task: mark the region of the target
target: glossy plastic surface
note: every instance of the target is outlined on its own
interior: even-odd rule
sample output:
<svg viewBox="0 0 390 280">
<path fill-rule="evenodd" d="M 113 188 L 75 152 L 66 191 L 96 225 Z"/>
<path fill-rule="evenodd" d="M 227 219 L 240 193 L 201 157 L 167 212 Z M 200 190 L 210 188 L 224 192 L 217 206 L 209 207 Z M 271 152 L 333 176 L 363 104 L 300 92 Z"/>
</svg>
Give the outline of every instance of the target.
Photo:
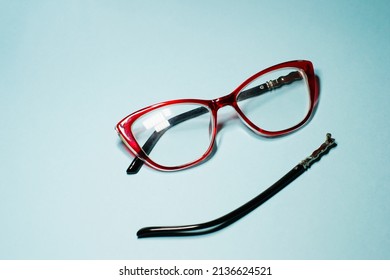
<svg viewBox="0 0 390 280">
<path fill-rule="evenodd" d="M 217 113 L 219 109 L 225 106 L 232 106 L 236 111 L 242 120 L 251 130 L 260 135 L 268 137 L 274 137 L 284 135 L 290 133 L 303 126 L 310 119 L 318 99 L 318 87 L 312 63 L 306 60 L 296 60 L 282 63 L 268 68 L 257 73 L 246 80 L 231 93 L 225 96 L 211 100 L 189 99 L 172 100 L 156 104 L 137 111 L 121 120 L 116 127 L 118 134 L 126 145 L 136 157 L 126 172 L 129 174 L 136 174 L 142 165 L 141 160 L 146 163 L 151 167 L 163 171 L 175 171 L 187 168 L 198 164 L 205 160 L 212 152 L 217 132 Z M 210 145 L 205 151 L 202 156 L 188 163 L 184 163 L 180 165 L 168 166 L 152 160 L 148 155 L 165 131 L 153 133 L 149 139 L 141 146 L 137 140 L 132 127 L 138 119 L 156 110 L 163 109 L 168 106 L 175 105 L 185 105 L 188 104 L 197 104 L 202 106 L 197 109 L 186 112 L 170 120 L 171 127 L 177 124 L 207 112 L 206 107 L 211 113 L 211 120 Z M 240 107 L 237 102 L 256 96 L 260 95 L 283 86 L 288 85 L 303 78 L 297 72 L 303 72 L 308 87 L 309 95 L 309 107 L 304 117 L 298 123 L 280 130 L 272 131 L 261 128 L 251 121 L 245 114 Z M 285 68 L 287 69 L 292 68 L 300 71 L 291 71 L 288 75 L 269 81 L 255 88 L 245 88 L 255 80 L 268 73 Z"/>
<path fill-rule="evenodd" d="M 298 164 L 276 182 L 267 189 L 251 200 L 240 207 L 221 217 L 211 221 L 204 223 L 180 226 L 167 226 L 147 227 L 140 229 L 137 233 L 138 238 L 153 237 L 180 236 L 190 236 L 208 234 L 225 228 L 246 215 L 267 201 L 283 189 L 306 171 L 312 164 L 320 159 L 324 155 L 329 152 L 329 150 L 337 145 L 334 138 L 331 138 L 331 134 L 329 132 L 326 136 L 326 141 L 309 156 Z"/>
</svg>

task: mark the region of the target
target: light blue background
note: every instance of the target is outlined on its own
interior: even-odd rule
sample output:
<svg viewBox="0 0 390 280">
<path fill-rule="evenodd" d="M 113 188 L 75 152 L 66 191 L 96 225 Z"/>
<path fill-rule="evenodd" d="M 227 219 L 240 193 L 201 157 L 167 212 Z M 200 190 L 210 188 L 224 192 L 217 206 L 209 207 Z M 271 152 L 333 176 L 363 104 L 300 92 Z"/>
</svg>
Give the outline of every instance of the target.
<svg viewBox="0 0 390 280">
<path fill-rule="evenodd" d="M 389 131 L 390 1 L 143 1 L 3 1 L 0 7 L 0 259 L 390 259 L 390 218 Z M 253 73 L 271 65 L 294 59 L 312 60 L 321 82 L 320 102 L 314 117 L 307 126 L 290 136 L 270 140 L 255 136 L 237 120 L 228 121 L 218 136 L 218 151 L 208 162 L 191 170 L 165 174 L 144 167 L 137 176 L 129 176 L 124 172 L 132 157 L 123 150 L 113 127 L 119 120 L 135 110 L 160 101 L 189 97 L 210 99 L 227 94 Z M 203 222 L 221 216 L 252 198 L 279 178 L 322 143 L 326 132 L 331 132 L 340 145 L 274 198 L 232 226 L 211 235 L 191 238 L 137 239 L 135 233 L 141 226 L 170 225 Z M 227 120 L 234 111 L 228 108 L 220 111 L 220 118 Z"/>
</svg>

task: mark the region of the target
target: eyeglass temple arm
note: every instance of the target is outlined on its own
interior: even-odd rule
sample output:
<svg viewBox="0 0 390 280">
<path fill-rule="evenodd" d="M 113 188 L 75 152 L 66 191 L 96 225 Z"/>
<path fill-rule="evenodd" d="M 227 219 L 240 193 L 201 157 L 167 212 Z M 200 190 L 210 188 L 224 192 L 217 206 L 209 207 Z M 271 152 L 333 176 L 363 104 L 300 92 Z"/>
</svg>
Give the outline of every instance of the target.
<svg viewBox="0 0 390 280">
<path fill-rule="evenodd" d="M 282 76 L 274 80 L 269 81 L 253 88 L 248 89 L 241 92 L 236 101 L 242 101 L 252 97 L 258 96 L 265 93 L 289 84 L 302 79 L 302 77 L 299 71 L 294 71 L 285 76 Z M 187 120 L 197 117 L 208 112 L 207 108 L 200 107 L 181 114 L 177 116 L 170 119 L 170 126 L 165 129 L 158 132 L 155 131 L 145 143 L 142 147 L 142 149 L 147 155 L 151 152 L 155 145 L 161 137 L 166 131 L 169 128 Z M 126 169 L 127 174 L 135 174 L 139 172 L 144 163 L 143 160 L 138 157 L 135 157 L 129 166 L 127 170 Z"/>
<path fill-rule="evenodd" d="M 148 227 L 140 229 L 137 233 L 138 238 L 153 237 L 182 236 L 190 236 L 208 234 L 217 231 L 226 227 L 243 217 L 264 203 L 276 194 L 302 174 L 315 162 L 317 161 L 333 147 L 337 146 L 335 139 L 331 138 L 331 134 L 328 133 L 326 140 L 323 144 L 308 157 L 302 161 L 275 183 L 263 192 L 245 204 L 233 211 L 219 218 L 205 223 L 181 226 L 155 227 Z"/>
<path fill-rule="evenodd" d="M 249 98 L 258 96 L 262 94 L 279 88 L 285 85 L 288 85 L 294 82 L 302 79 L 301 73 L 298 71 L 294 71 L 285 76 L 282 76 L 274 80 L 267 81 L 267 82 L 255 87 L 246 90 L 241 92 L 236 100 L 239 101 L 245 100 Z"/>
</svg>

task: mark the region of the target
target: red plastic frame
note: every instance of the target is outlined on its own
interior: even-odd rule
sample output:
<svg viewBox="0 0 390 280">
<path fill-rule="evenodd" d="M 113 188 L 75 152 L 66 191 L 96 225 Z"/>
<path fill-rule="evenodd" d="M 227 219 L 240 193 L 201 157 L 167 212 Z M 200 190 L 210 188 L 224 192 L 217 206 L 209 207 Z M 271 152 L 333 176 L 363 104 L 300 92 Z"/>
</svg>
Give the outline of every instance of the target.
<svg viewBox="0 0 390 280">
<path fill-rule="evenodd" d="M 256 133 L 268 137 L 274 137 L 284 135 L 290 133 L 303 126 L 310 118 L 318 101 L 318 89 L 317 80 L 314 71 L 313 65 L 310 61 L 304 60 L 296 60 L 278 64 L 274 66 L 265 69 L 255 74 L 246 80 L 232 92 L 229 94 L 212 100 L 192 99 L 182 99 L 166 101 L 152 105 L 137 111 L 129 115 L 120 121 L 116 126 L 116 130 L 124 143 L 136 157 L 138 157 L 151 167 L 163 171 L 174 171 L 184 169 L 198 164 L 203 161 L 211 154 L 215 141 L 217 133 L 217 113 L 220 108 L 228 105 L 234 108 L 244 123 L 252 130 Z M 135 139 L 131 131 L 131 127 L 135 120 L 147 113 L 158 108 L 168 105 L 179 104 L 199 104 L 205 106 L 210 110 L 212 117 L 212 133 L 210 145 L 208 149 L 201 158 L 189 163 L 177 166 L 163 166 L 151 160 L 144 152 Z M 290 68 L 288 67 L 298 68 L 305 72 L 307 77 L 310 94 L 310 103 L 308 112 L 302 121 L 294 126 L 284 130 L 278 131 L 268 131 L 254 125 L 244 114 L 237 105 L 237 96 L 247 85 L 260 76 L 272 71 L 282 68 Z"/>
</svg>

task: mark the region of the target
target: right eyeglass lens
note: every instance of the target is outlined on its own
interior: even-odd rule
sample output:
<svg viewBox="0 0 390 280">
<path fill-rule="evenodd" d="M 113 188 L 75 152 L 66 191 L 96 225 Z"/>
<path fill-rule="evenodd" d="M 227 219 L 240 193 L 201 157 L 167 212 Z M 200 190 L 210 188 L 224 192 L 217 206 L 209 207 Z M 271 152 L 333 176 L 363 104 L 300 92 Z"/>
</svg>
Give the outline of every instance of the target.
<svg viewBox="0 0 390 280">
<path fill-rule="evenodd" d="M 246 86 L 237 96 L 237 102 L 238 106 L 248 119 L 259 128 L 272 132 L 288 129 L 300 123 L 308 114 L 310 107 L 310 93 L 306 75 L 301 69 L 295 68 L 282 68 L 265 74 L 259 77 Z"/>
<path fill-rule="evenodd" d="M 199 104 L 185 104 L 167 105 L 154 110 L 144 115 L 135 121 L 131 128 L 133 134 L 139 145 L 152 161 L 160 165 L 167 167 L 177 167 L 182 165 L 189 164 L 201 158 L 208 149 L 210 147 L 213 127 L 211 113 L 209 109 Z"/>
</svg>

